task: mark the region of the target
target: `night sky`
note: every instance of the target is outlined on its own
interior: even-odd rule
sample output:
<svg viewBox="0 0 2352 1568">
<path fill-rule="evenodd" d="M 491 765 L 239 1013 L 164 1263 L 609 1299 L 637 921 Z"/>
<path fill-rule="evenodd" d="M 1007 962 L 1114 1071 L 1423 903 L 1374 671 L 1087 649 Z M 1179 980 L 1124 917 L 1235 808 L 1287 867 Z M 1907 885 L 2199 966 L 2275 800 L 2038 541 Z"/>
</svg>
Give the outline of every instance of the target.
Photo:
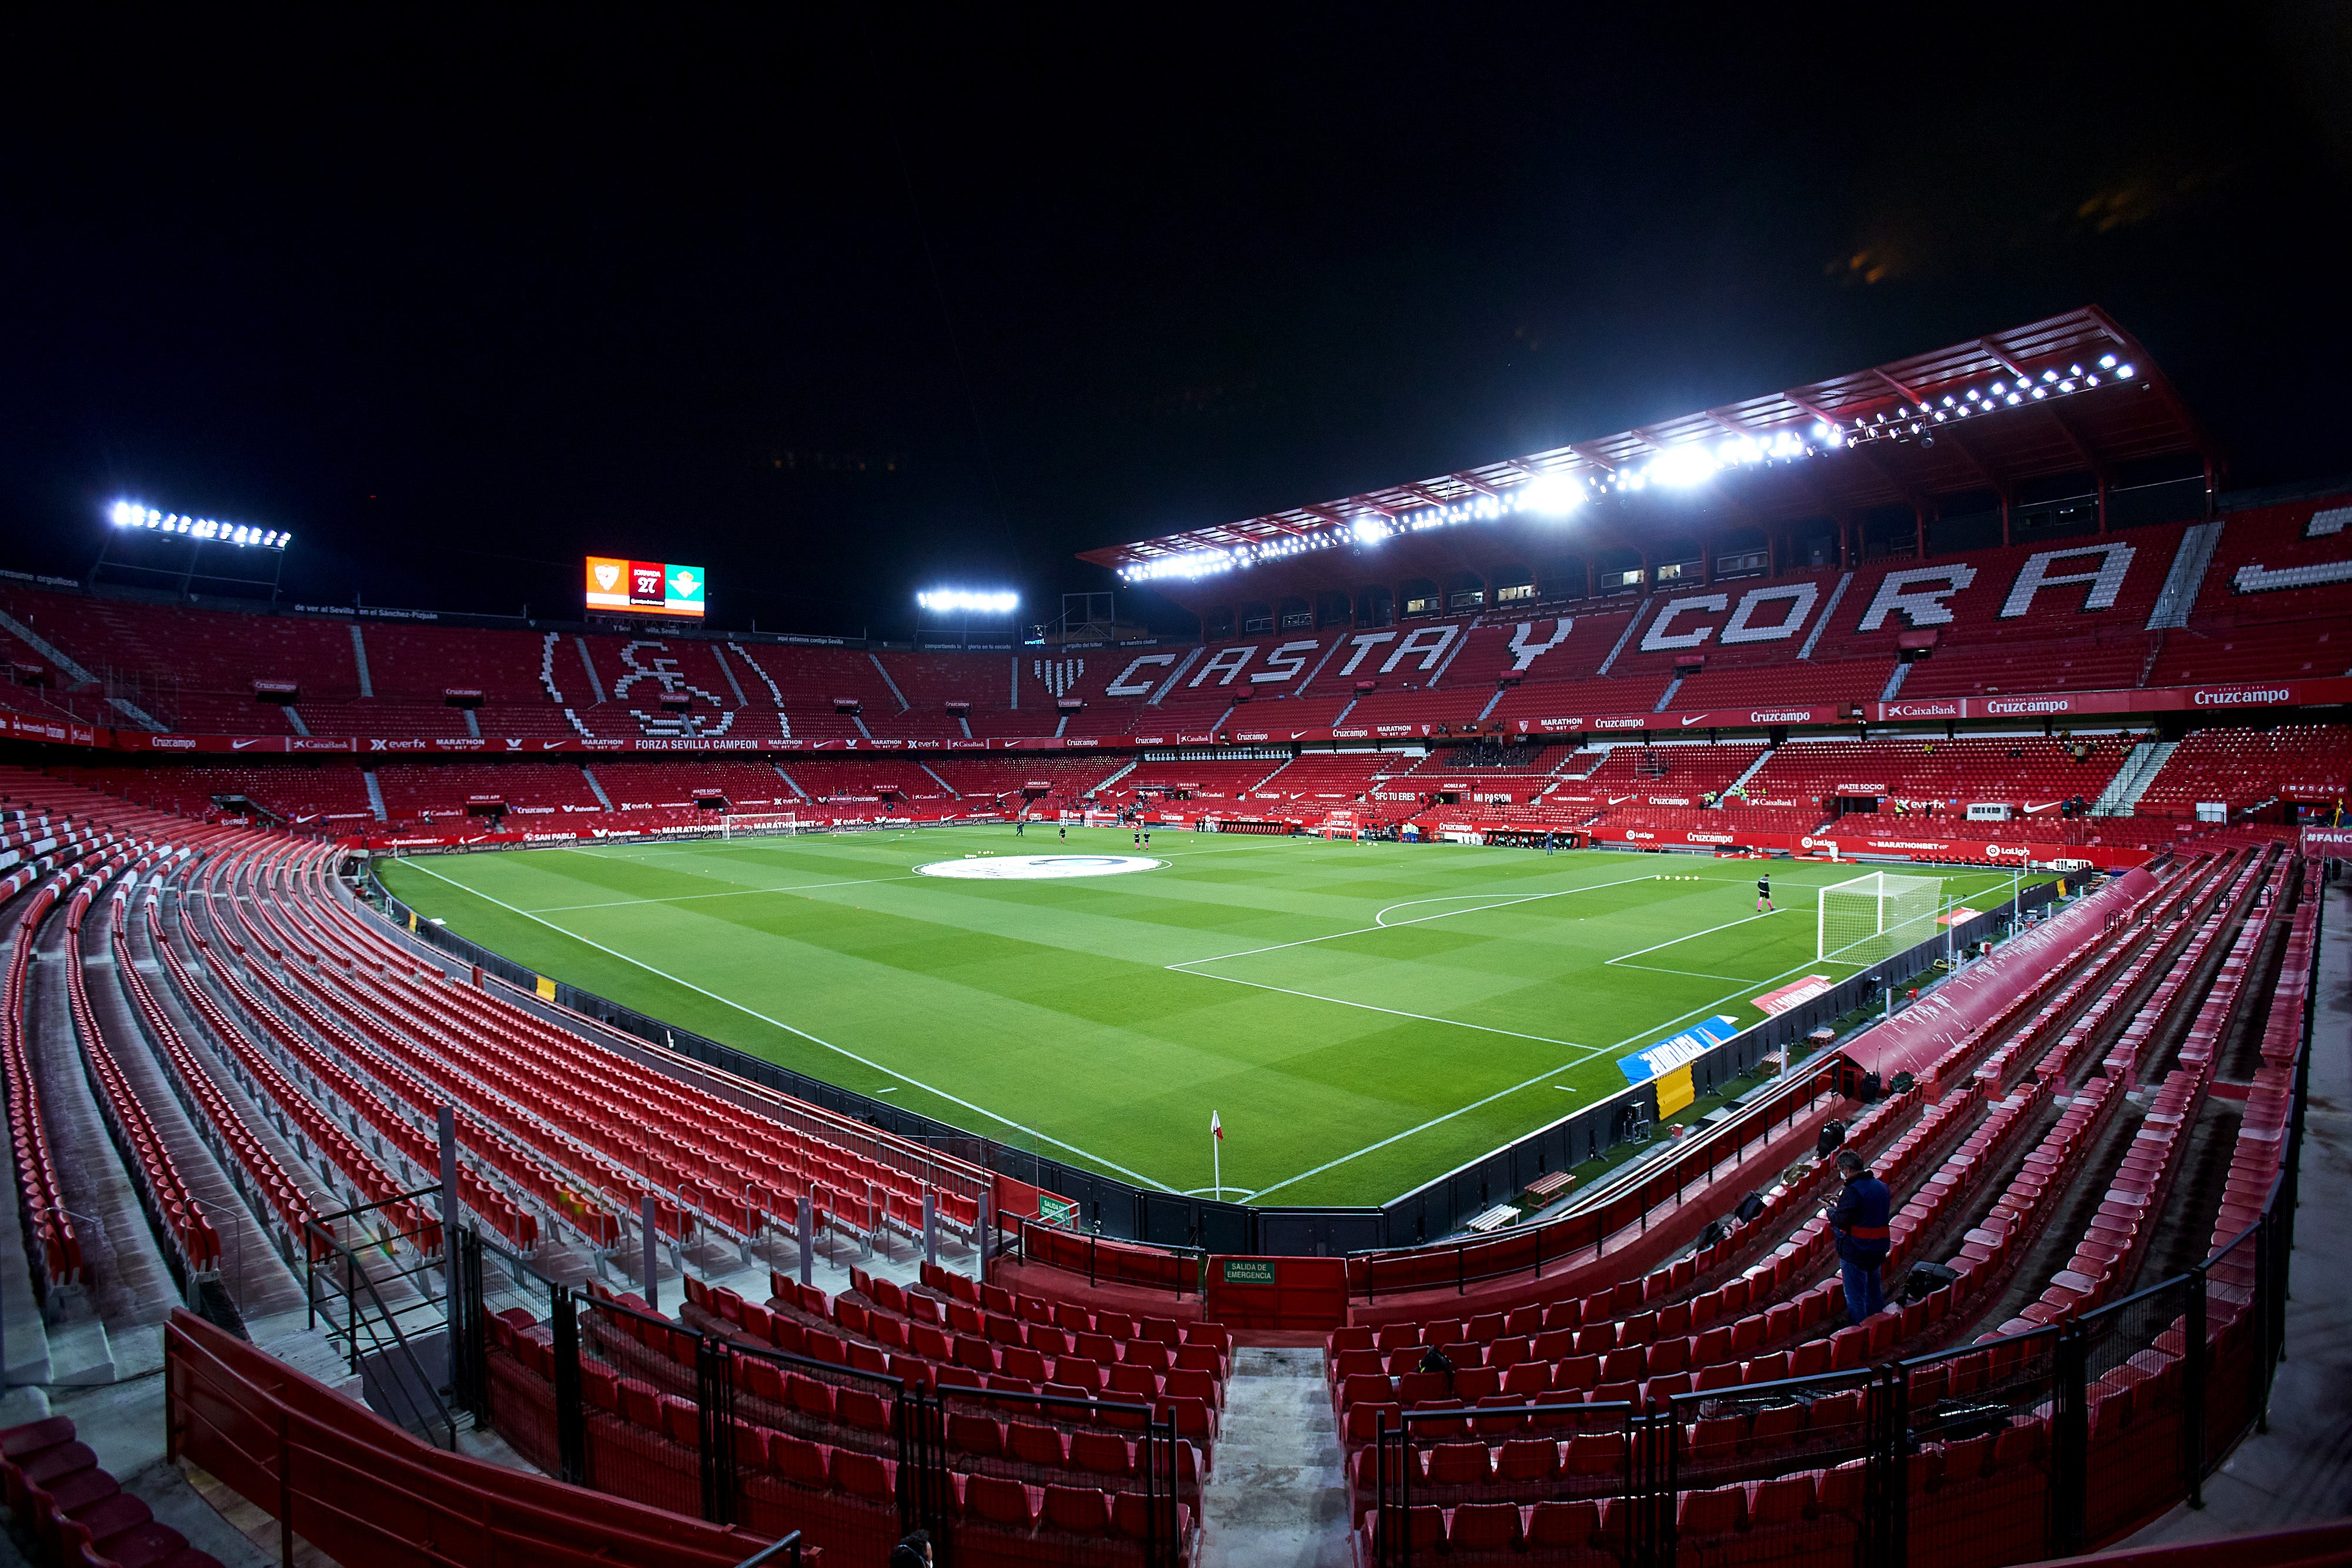
<svg viewBox="0 0 2352 1568">
<path fill-rule="evenodd" d="M 756 21 L 662 13 L 430 17 L 391 6 L 268 22 L 84 8 L 0 24 L 9 84 L 0 114 L 0 566 L 79 576 L 113 497 L 295 532 L 286 579 L 298 601 L 576 615 L 584 552 L 705 565 L 715 622 L 781 631 L 906 632 L 919 585 L 1016 586 L 1034 608 L 1110 580 L 1070 553 L 1528 452 L 1885 361 L 2093 302 L 2139 335 L 2228 449 L 2233 487 L 2348 470 L 2336 386 L 2346 349 L 2352 11 L 2339 5 L 1877 6 L 1864 12 L 1654 6 L 1659 22 L 1587 21 L 1574 6 L 1051 9 L 773 6 Z M 1122 592 L 1122 611 L 1185 625 L 1162 601 Z"/>
</svg>

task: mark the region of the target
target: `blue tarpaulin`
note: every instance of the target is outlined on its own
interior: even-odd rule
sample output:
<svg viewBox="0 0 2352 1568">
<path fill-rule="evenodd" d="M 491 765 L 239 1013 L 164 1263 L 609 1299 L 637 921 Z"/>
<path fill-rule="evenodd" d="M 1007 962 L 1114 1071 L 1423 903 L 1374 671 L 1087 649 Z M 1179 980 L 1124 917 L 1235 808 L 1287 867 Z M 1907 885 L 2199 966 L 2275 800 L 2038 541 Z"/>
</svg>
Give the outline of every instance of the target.
<svg viewBox="0 0 2352 1568">
<path fill-rule="evenodd" d="M 1729 1040 L 1739 1031 L 1739 1020 L 1726 1014 L 1704 1020 L 1620 1060 L 1620 1066 L 1631 1083 L 1639 1084 L 1695 1061 L 1709 1050 Z"/>
</svg>

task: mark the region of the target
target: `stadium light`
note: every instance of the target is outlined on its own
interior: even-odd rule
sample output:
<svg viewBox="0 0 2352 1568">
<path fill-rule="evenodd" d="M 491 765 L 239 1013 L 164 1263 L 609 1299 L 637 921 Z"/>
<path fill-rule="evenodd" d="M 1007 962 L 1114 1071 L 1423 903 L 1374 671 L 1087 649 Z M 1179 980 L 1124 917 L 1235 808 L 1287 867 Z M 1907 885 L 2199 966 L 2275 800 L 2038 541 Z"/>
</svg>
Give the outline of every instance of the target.
<svg viewBox="0 0 2352 1568">
<path fill-rule="evenodd" d="M 1583 487 L 1572 479 L 1557 476 L 1537 478 L 1516 494 L 1517 504 L 1520 508 L 1547 516 L 1563 516 L 1581 507 L 1587 499 Z"/>
<path fill-rule="evenodd" d="M 1017 609 L 1020 601 L 1018 594 L 1009 591 L 976 591 L 957 590 L 920 591 L 917 596 L 919 607 L 940 613 L 1010 614 Z"/>
<path fill-rule="evenodd" d="M 115 528 L 184 537 L 198 542 L 221 542 L 236 546 L 282 550 L 290 540 L 290 533 L 167 513 L 124 499 L 112 505 L 108 516 Z"/>
<path fill-rule="evenodd" d="M 1702 446 L 1695 444 L 1670 449 L 1646 465 L 1646 476 L 1653 482 L 1672 487 L 1685 487 L 1698 484 L 1710 477 L 1724 465 Z"/>
<path fill-rule="evenodd" d="M 2102 371 L 2116 382 L 2128 381 L 2136 376 L 2136 366 L 2111 354 L 2102 355 L 2092 371 L 2078 362 L 2042 370 L 2038 376 L 2030 372 L 1992 382 L 1982 388 L 1970 387 L 1941 398 L 1941 407 L 1922 403 L 1883 412 L 1868 420 L 1856 418 L 1851 429 L 1835 432 L 1842 443 L 1872 442 L 1922 436 L 1933 423 L 1985 416 L 2005 409 L 2024 406 L 2095 389 L 2102 383 Z"/>
</svg>

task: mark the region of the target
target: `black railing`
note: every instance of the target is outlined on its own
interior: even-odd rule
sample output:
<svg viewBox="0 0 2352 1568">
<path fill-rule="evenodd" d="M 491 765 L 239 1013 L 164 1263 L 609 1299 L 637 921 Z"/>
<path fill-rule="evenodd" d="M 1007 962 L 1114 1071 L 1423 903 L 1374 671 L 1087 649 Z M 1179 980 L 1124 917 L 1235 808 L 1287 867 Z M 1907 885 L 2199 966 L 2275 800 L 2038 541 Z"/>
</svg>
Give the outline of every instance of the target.
<svg viewBox="0 0 2352 1568">
<path fill-rule="evenodd" d="M 442 1365 L 429 1349 L 421 1355 L 413 1336 L 442 1333 L 458 1308 L 444 1285 L 436 1285 L 436 1276 L 458 1268 L 453 1238 L 427 1237 L 439 1227 L 438 1207 L 413 1209 L 421 1218 L 416 1229 L 387 1230 L 365 1223 L 367 1217 L 439 1197 L 438 1184 L 308 1220 L 302 1226 L 308 1327 L 316 1330 L 324 1317 L 329 1343 L 341 1341 L 350 1372 L 362 1379 L 366 1402 L 396 1423 L 454 1452 L 457 1431 L 443 1394 L 461 1368 Z M 428 1239 L 443 1242 L 445 1257 L 437 1266 L 429 1254 Z"/>
<path fill-rule="evenodd" d="M 953 1563 L 958 1536 L 1010 1528 L 965 1495 L 976 1486 L 1018 1503 L 1033 1493 L 1098 1494 L 1103 1534 L 1092 1543 L 1038 1536 L 1022 1548 L 1039 1565 L 1128 1560 L 1141 1568 L 1179 1568 L 1205 1468 L 1180 1431 L 1177 1413 L 1120 1399 L 920 1384 L 751 1342 L 716 1325 L 701 1330 L 607 1296 L 547 1282 L 548 1322 L 518 1328 L 513 1312 L 489 1313 L 481 1270 L 460 1268 L 458 1280 L 473 1295 L 458 1320 L 483 1331 L 480 1377 L 466 1386 L 476 1419 L 497 1430 L 526 1458 L 568 1482 L 777 1538 L 780 1552 L 795 1537 L 853 1562 L 881 1562 L 908 1532 L 927 1531 L 943 1563 Z M 1125 1469 L 1055 1464 L 1063 1444 L 1077 1453 L 1082 1433 L 1129 1457 Z M 971 1441 L 973 1425 L 1014 1435 L 1003 1443 Z M 518 1280 L 544 1283 L 522 1260 L 505 1255 Z M 1021 1442 L 1022 1430 L 1048 1446 L 1045 1460 Z M 467 1253 L 496 1249 L 478 1237 Z M 1192 1488 L 1192 1512 L 1179 1498 Z"/>
</svg>

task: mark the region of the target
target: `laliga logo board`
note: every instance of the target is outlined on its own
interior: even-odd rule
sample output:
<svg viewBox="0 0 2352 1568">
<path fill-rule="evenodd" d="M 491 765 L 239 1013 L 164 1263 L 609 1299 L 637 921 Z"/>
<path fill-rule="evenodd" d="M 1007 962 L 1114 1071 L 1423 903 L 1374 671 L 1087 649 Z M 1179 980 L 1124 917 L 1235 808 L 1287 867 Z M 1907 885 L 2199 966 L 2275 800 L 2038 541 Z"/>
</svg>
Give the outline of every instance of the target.
<svg viewBox="0 0 2352 1568">
<path fill-rule="evenodd" d="M 640 616 L 664 616 L 699 620 L 703 618 L 708 579 L 698 567 L 676 563 L 662 563 L 586 557 L 584 588 L 588 612 Z"/>
</svg>

